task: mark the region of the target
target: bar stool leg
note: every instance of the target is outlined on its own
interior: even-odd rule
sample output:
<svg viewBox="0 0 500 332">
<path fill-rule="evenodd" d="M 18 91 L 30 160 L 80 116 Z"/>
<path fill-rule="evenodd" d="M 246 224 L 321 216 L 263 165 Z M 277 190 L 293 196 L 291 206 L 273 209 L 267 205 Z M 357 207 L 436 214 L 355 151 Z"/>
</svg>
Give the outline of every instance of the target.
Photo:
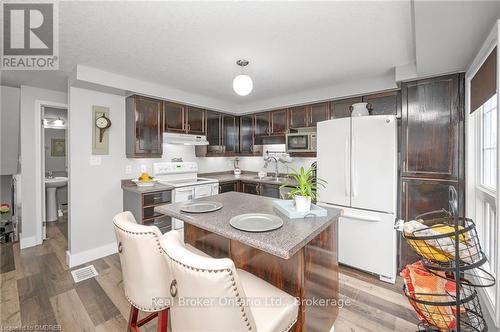
<svg viewBox="0 0 500 332">
<path fill-rule="evenodd" d="M 135 332 L 139 331 L 137 324 L 138 314 L 139 310 L 133 306 L 131 304 L 130 316 L 129 314 L 128 330 L 126 331 L 131 332 Z"/>
<path fill-rule="evenodd" d="M 168 308 L 163 310 L 158 313 L 158 319 L 157 332 L 167 332 L 168 322 L 169 309 Z"/>
</svg>

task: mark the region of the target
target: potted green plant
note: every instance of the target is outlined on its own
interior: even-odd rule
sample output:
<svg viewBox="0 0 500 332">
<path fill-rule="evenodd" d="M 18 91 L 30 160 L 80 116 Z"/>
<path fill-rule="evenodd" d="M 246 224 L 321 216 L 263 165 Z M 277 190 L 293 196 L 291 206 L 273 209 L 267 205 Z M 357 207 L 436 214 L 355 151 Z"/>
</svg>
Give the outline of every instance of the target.
<svg viewBox="0 0 500 332">
<path fill-rule="evenodd" d="M 315 177 L 315 168 L 312 166 L 306 170 L 302 166 L 298 171 L 294 171 L 288 174 L 289 181 L 288 181 L 279 188 L 288 188 L 292 189 L 288 192 L 287 196 L 294 199 L 296 211 L 305 212 L 310 211 L 311 201 L 317 199 L 317 191 L 318 187 L 325 187 L 326 181 Z"/>
</svg>

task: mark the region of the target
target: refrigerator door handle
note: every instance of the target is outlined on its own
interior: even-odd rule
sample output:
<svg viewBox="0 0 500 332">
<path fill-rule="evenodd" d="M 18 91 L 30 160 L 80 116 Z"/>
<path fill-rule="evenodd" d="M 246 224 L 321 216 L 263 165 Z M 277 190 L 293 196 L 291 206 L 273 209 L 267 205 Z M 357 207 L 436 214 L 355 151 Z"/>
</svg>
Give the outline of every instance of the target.
<svg viewBox="0 0 500 332">
<path fill-rule="evenodd" d="M 381 218 L 377 217 L 359 216 L 354 214 L 354 215 L 349 214 L 345 214 L 341 216 L 343 218 L 354 219 L 362 221 L 373 222 L 381 222 L 382 220 Z"/>
<path fill-rule="evenodd" d="M 349 137 L 350 136 L 346 135 L 345 146 L 345 159 L 344 163 L 345 173 L 345 195 L 348 196 L 350 195 L 349 190 L 349 144 Z"/>
<path fill-rule="evenodd" d="M 351 162 L 351 170 L 350 174 L 351 182 L 351 191 L 352 197 L 355 197 L 356 195 L 356 179 L 355 174 L 356 166 L 355 162 L 356 160 L 355 155 L 356 143 L 355 138 L 356 137 L 352 136 L 352 143 Z"/>
</svg>

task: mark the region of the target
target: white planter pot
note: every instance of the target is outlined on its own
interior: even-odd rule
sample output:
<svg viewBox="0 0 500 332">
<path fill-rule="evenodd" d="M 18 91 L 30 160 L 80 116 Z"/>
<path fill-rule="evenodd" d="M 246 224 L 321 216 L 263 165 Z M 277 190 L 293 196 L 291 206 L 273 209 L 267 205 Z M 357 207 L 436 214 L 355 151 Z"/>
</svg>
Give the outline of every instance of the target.
<svg viewBox="0 0 500 332">
<path fill-rule="evenodd" d="M 296 210 L 299 212 L 306 212 L 310 211 L 311 203 L 311 197 L 307 196 L 308 197 L 302 196 L 295 196 L 294 198 Z"/>
</svg>

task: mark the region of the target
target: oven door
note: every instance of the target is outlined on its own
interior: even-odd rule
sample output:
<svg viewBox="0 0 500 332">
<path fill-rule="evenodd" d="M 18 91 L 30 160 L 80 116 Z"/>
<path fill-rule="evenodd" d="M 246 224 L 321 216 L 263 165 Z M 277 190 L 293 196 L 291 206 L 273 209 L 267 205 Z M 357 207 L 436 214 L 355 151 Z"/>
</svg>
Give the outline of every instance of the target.
<svg viewBox="0 0 500 332">
<path fill-rule="evenodd" d="M 286 146 L 287 152 L 305 152 L 310 150 L 310 135 L 308 134 L 288 134 L 286 137 Z"/>
</svg>

